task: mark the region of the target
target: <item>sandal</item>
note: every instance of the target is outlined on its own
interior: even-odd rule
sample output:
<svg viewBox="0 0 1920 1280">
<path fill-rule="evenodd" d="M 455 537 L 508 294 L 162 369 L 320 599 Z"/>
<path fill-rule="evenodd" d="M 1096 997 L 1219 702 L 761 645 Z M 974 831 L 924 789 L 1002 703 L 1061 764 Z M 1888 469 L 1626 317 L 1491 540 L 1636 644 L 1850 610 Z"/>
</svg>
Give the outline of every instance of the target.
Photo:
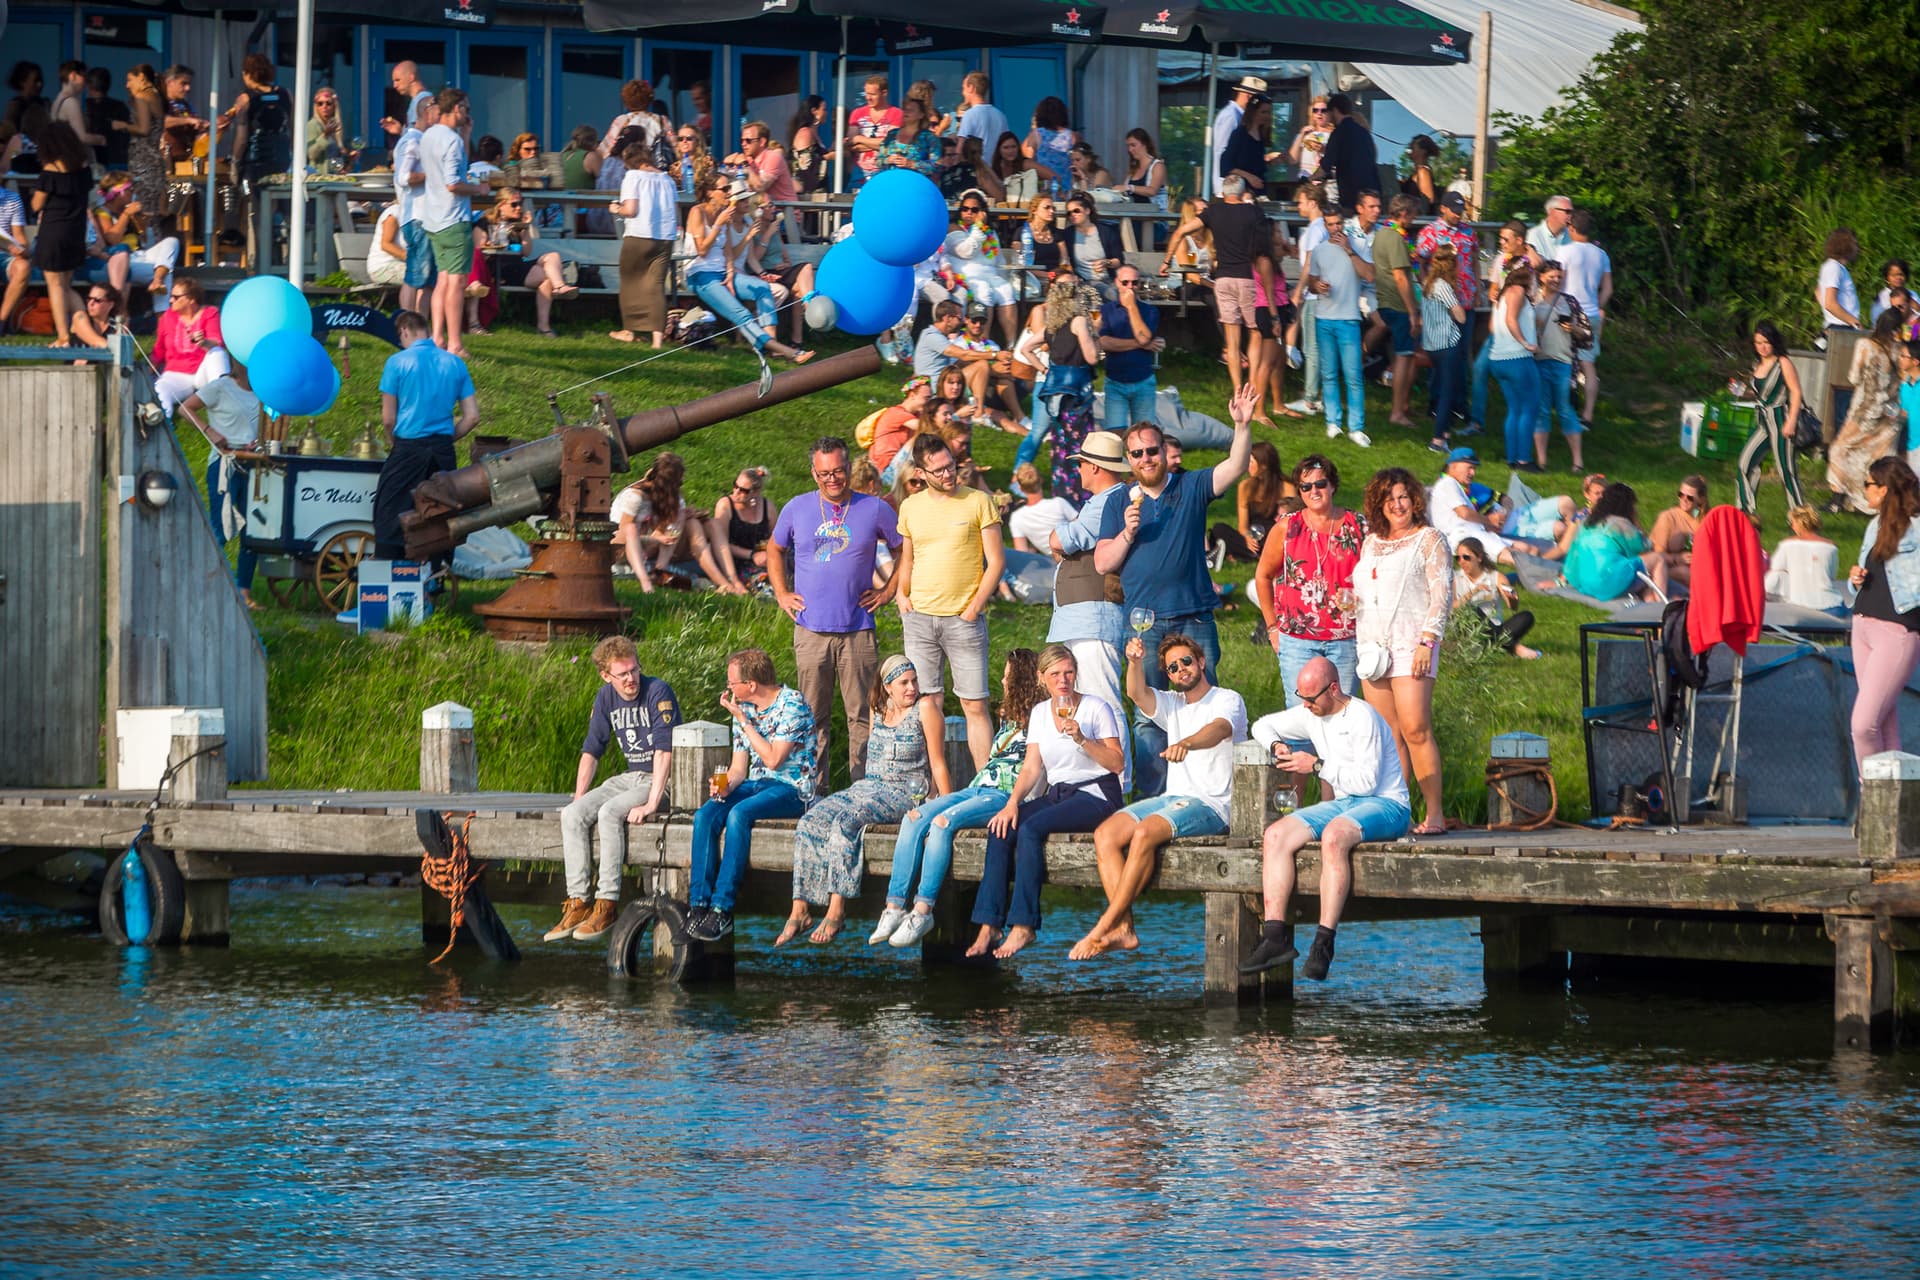
<svg viewBox="0 0 1920 1280">
<path fill-rule="evenodd" d="M 541 329 L 536 332 L 541 336 L 548 338 L 558 338 L 560 335 L 555 331 L 551 329 Z"/>
<path fill-rule="evenodd" d="M 1446 835 L 1450 828 L 1443 819 L 1437 827 L 1430 822 L 1424 822 L 1412 828 L 1410 834 L 1416 837 L 1425 836 Z"/>
<path fill-rule="evenodd" d="M 774 946 L 779 947 L 793 940 L 801 931 L 806 929 L 814 923 L 809 914 L 802 913 L 788 918 L 782 931 L 775 941 Z"/>
<path fill-rule="evenodd" d="M 823 918 L 822 922 L 809 936 L 808 941 L 815 945 L 825 945 L 831 943 L 839 934 L 845 923 L 845 917 L 829 915 Z"/>
<path fill-rule="evenodd" d="M 813 359 L 816 353 L 810 349 L 796 351 L 789 359 L 795 366 L 802 365 Z"/>
<path fill-rule="evenodd" d="M 1290 408 L 1285 405 L 1275 406 L 1274 412 L 1284 417 L 1296 419 L 1302 419 L 1309 415 Z"/>
</svg>

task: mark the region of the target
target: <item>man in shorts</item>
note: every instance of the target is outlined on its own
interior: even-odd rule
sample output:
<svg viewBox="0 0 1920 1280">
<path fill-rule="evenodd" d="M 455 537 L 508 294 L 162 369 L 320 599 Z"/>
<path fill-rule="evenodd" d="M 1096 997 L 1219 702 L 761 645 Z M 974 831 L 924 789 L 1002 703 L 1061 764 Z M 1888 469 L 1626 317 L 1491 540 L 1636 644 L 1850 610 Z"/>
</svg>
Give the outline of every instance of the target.
<svg viewBox="0 0 1920 1280">
<path fill-rule="evenodd" d="M 462 342 L 461 329 L 474 249 L 470 196 L 488 194 L 488 186 L 468 182 L 465 134 L 471 123 L 466 92 L 448 87 L 437 94 L 438 121 L 423 132 L 420 144 L 420 164 L 424 177 L 419 198 L 419 220 L 430 243 L 439 278 L 431 294 L 433 339 L 451 354 L 464 358 L 467 354 Z"/>
<path fill-rule="evenodd" d="M 1261 386 L 1264 375 L 1264 358 L 1257 320 L 1253 274 L 1255 259 L 1270 254 L 1270 236 L 1265 215 L 1248 193 L 1244 178 L 1230 176 L 1220 182 L 1220 199 L 1209 204 L 1200 214 L 1181 223 L 1170 236 L 1159 274 L 1164 277 L 1172 273 L 1174 248 L 1203 228 L 1211 234 L 1214 247 L 1214 290 L 1232 388 L 1237 392 L 1245 379 Z M 1243 373 L 1240 360 L 1244 342 L 1247 353 L 1247 367 Z"/>
<path fill-rule="evenodd" d="M 1389 204 L 1389 224 L 1373 237 L 1372 259 L 1377 295 L 1377 314 L 1387 327 L 1392 349 L 1392 407 L 1388 422 L 1402 427 L 1415 427 L 1409 411 L 1410 397 L 1416 377 L 1414 360 L 1419 344 L 1421 325 L 1420 307 L 1416 301 L 1416 282 L 1408 241 L 1419 201 L 1408 195 L 1396 195 Z"/>
<path fill-rule="evenodd" d="M 1160 640 L 1157 659 L 1170 687 L 1164 690 L 1149 689 L 1142 666 L 1147 651 L 1139 636 L 1127 642 L 1127 696 L 1165 733 L 1169 744 L 1158 753 L 1167 762 L 1165 793 L 1135 802 L 1103 821 L 1094 833 L 1099 869 L 1109 906 L 1091 930 L 1069 953 L 1071 959 L 1087 959 L 1109 950 L 1132 950 L 1138 945 L 1130 908 L 1152 876 L 1160 850 L 1175 839 L 1227 833 L 1232 786 L 1234 745 L 1247 737 L 1246 707 L 1239 693 L 1212 685 L 1206 677 L 1206 657 L 1196 640 L 1175 632 Z"/>
<path fill-rule="evenodd" d="M 902 614 L 905 653 L 915 664 L 923 697 L 944 700 L 943 663 L 951 668 L 955 693 L 966 715 L 968 744 L 977 770 L 985 766 L 991 750 L 993 727 L 989 712 L 988 634 L 985 611 L 1001 579 L 1005 559 L 1000 517 L 990 497 L 978 489 L 958 486 L 958 466 L 949 446 L 938 436 L 924 433 L 913 440 L 912 458 L 927 486 L 901 503 L 897 522 L 902 544 L 896 576 L 896 602 Z"/>
<path fill-rule="evenodd" d="M 1262 938 L 1239 970 L 1251 974 L 1291 963 L 1297 955 L 1288 914 L 1296 877 L 1295 855 L 1312 839 L 1321 843 L 1320 920 L 1301 974 L 1308 979 L 1325 980 L 1334 955 L 1336 927 L 1352 885 L 1352 849 L 1362 841 L 1392 841 L 1405 834 L 1411 822 L 1409 794 L 1391 731 L 1376 710 L 1341 690 L 1333 662 L 1317 656 L 1302 666 L 1294 692 L 1300 704 L 1263 717 L 1252 726 L 1251 737 L 1272 751 L 1275 768 L 1319 775 L 1325 799 L 1276 821 L 1265 830 L 1262 850 L 1264 903 Z M 1309 750 L 1296 750 L 1287 744 L 1301 739 L 1312 743 Z"/>
<path fill-rule="evenodd" d="M 424 90 L 416 93 L 409 108 L 407 125 L 393 149 L 395 195 L 402 243 L 405 247 L 405 263 L 400 292 L 401 310 L 431 311 L 431 295 L 437 279 L 430 243 L 419 219 L 418 199 L 425 176 L 420 164 L 420 143 L 425 130 L 437 122 L 438 108 L 431 93 Z"/>
</svg>

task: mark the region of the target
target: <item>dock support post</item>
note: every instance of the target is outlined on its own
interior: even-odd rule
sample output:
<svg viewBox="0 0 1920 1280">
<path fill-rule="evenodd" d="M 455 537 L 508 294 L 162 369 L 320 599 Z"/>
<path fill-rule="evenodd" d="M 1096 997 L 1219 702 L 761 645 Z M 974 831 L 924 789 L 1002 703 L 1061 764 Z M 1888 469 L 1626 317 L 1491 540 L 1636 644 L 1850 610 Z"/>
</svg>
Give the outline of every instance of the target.
<svg viewBox="0 0 1920 1280">
<path fill-rule="evenodd" d="M 172 771 L 168 799 L 173 805 L 226 801 L 228 779 L 223 708 L 188 708 L 171 718 L 168 766 Z M 220 861 L 178 849 L 173 854 L 184 880 L 185 908 L 180 940 L 184 944 L 224 946 L 230 941 L 230 879 Z"/>
<path fill-rule="evenodd" d="M 1258 742 L 1247 741 L 1235 745 L 1230 804 L 1229 837 L 1260 842 L 1269 822 L 1278 816 L 1272 812 L 1272 798 L 1286 776 L 1272 767 L 1272 757 L 1267 748 Z"/>
<path fill-rule="evenodd" d="M 1238 970 L 1241 962 L 1259 942 L 1262 922 L 1258 895 L 1229 892 L 1205 893 L 1205 917 L 1204 1002 L 1209 1005 L 1242 1005 L 1256 1003 L 1266 996 L 1290 1001 L 1292 994 L 1292 965 L 1277 968 L 1260 975 L 1244 975 Z"/>
<path fill-rule="evenodd" d="M 1565 983 L 1569 970 L 1568 952 L 1555 946 L 1552 916 L 1535 914 L 1506 913 L 1481 916 L 1480 927 L 1483 948 L 1483 974 L 1489 988 L 1520 983 Z"/>
<path fill-rule="evenodd" d="M 1861 854 L 1878 862 L 1920 857 L 1920 756 L 1902 752 L 1885 752 L 1869 757 L 1863 762 L 1858 837 Z"/>
<path fill-rule="evenodd" d="M 967 737 L 967 722 L 964 716 L 955 715 L 945 717 L 943 750 L 952 785 L 955 789 L 964 788 L 977 772 L 974 763 Z"/>
<path fill-rule="evenodd" d="M 431 794 L 469 794 L 478 790 L 477 750 L 474 737 L 474 717 L 471 710 L 450 700 L 425 709 L 422 714 L 419 763 L 419 790 Z"/>
<path fill-rule="evenodd" d="M 1827 928 L 1834 940 L 1834 998 L 1835 1046 L 1839 1049 L 1870 1049 L 1890 1047 L 1894 1039 L 1895 958 L 1889 942 L 1882 934 L 1879 921 L 1871 917 L 1830 917 Z"/>
<path fill-rule="evenodd" d="M 729 726 L 696 720 L 673 728 L 668 798 L 672 809 L 691 817 L 708 798 L 708 787 L 713 774 L 728 769 L 733 751 Z M 734 939 L 731 935 L 712 944 L 688 940 L 684 964 L 679 967 L 678 977 L 681 982 L 731 981 L 734 975 Z M 652 871 L 651 890 L 683 902 L 688 898 L 689 872 L 675 867 Z M 654 940 L 655 969 L 660 972 L 675 972 L 676 947 L 669 927 L 656 924 Z"/>
</svg>

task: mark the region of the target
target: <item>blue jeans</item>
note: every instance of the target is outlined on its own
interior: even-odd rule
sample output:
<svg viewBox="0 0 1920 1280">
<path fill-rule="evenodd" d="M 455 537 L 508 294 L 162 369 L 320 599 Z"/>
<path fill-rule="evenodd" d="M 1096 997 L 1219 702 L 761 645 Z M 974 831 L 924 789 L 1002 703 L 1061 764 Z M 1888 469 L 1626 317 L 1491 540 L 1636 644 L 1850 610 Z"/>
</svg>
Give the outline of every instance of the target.
<svg viewBox="0 0 1920 1280">
<path fill-rule="evenodd" d="M 1317 326 L 1322 397 L 1327 421 L 1332 426 L 1341 426 L 1341 389 L 1344 384 L 1346 396 L 1345 429 L 1349 433 L 1363 431 L 1365 422 L 1360 321 L 1331 319 L 1320 317 L 1315 320 Z"/>
<path fill-rule="evenodd" d="M 1351 696 L 1358 696 L 1356 640 L 1352 639 L 1321 641 L 1281 635 L 1277 657 L 1284 688 L 1285 706 L 1289 708 L 1302 703 L 1297 694 L 1297 686 L 1302 669 L 1313 657 L 1325 657 L 1334 663 L 1340 688 Z"/>
<path fill-rule="evenodd" d="M 1459 340 L 1452 346 L 1428 351 L 1432 362 L 1430 388 L 1434 413 L 1434 437 L 1444 440 L 1449 439 L 1452 428 L 1452 419 L 1460 413 L 1463 396 L 1462 380 L 1464 368 Z"/>
<path fill-rule="evenodd" d="M 748 868 L 752 825 L 762 819 L 801 817 L 806 806 L 796 788 L 776 778 L 750 779 L 731 789 L 726 797 L 707 801 L 696 812 L 691 840 L 689 906 L 709 906 L 724 911 L 733 910 L 740 884 Z"/>
<path fill-rule="evenodd" d="M 1491 370 L 1493 342 L 1490 338 L 1479 346 L 1471 361 L 1471 392 L 1468 419 L 1472 423 L 1484 426 L 1486 422 L 1488 395 L 1488 381 Z M 1464 327 L 1461 342 L 1469 344 L 1466 349 L 1470 350 L 1472 316 Z"/>
<path fill-rule="evenodd" d="M 894 849 L 892 871 L 886 898 L 888 906 L 904 907 L 917 873 L 918 887 L 914 901 L 933 906 L 944 883 L 952 861 L 954 837 L 962 830 L 980 828 L 1007 803 L 1008 792 L 992 787 L 966 787 L 944 796 L 929 798 L 901 822 Z M 947 819 L 944 826 L 935 822 L 936 816 Z"/>
<path fill-rule="evenodd" d="M 1182 633 L 1194 640 L 1202 650 L 1208 683 L 1216 683 L 1220 652 L 1217 629 L 1213 613 L 1157 615 L 1153 626 L 1142 638 L 1148 655 L 1156 655 L 1162 639 L 1169 634 Z M 1168 745 L 1165 731 L 1137 710 L 1133 738 L 1134 792 L 1141 797 L 1157 796 L 1165 790 L 1166 762 L 1159 753 Z M 1168 689 L 1166 677 L 1157 661 L 1148 665 L 1148 685 L 1157 690 Z"/>
<path fill-rule="evenodd" d="M 1582 433 L 1583 427 L 1571 403 L 1573 364 L 1563 361 L 1535 358 L 1541 386 L 1541 398 L 1533 428 L 1536 433 L 1544 434 L 1550 430 L 1557 416 L 1563 435 L 1571 437 Z"/>
<path fill-rule="evenodd" d="M 1156 401 L 1157 391 L 1156 377 L 1151 377 L 1135 382 L 1124 382 L 1108 378 L 1105 384 L 1102 426 L 1105 430 L 1119 434 L 1124 438 L 1128 427 L 1138 422 L 1157 423 Z"/>
<path fill-rule="evenodd" d="M 207 510 L 216 541 L 223 546 L 227 540 L 222 524 L 220 495 L 216 493 L 221 455 L 216 451 L 209 456 L 205 479 Z M 243 591 L 250 591 L 255 574 L 257 555 L 247 548 L 243 529 L 238 550 L 235 578 L 236 586 Z M 244 513 L 246 509 L 248 474 L 246 467 L 237 467 L 225 498 Z"/>
<path fill-rule="evenodd" d="M 1017 449 L 1014 470 L 1035 460 L 1054 424 L 1044 398 L 1036 392 L 1032 398 L 1029 432 Z"/>
<path fill-rule="evenodd" d="M 1494 378 L 1499 384 L 1506 402 L 1503 423 L 1506 460 L 1510 465 L 1531 461 L 1531 433 L 1540 399 L 1540 380 L 1532 356 L 1523 356 L 1493 360 L 1491 366 Z"/>
<path fill-rule="evenodd" d="M 972 917 L 973 923 L 995 927 L 1023 926 L 1037 930 L 1040 925 L 1040 891 L 1046 877 L 1045 844 L 1053 832 L 1090 832 L 1115 812 L 1115 807 L 1096 791 L 1076 790 L 1056 800 L 1045 795 L 1021 804 L 1017 826 L 1011 836 L 988 836 L 984 866 Z"/>
<path fill-rule="evenodd" d="M 777 311 L 770 288 L 764 281 L 743 272 L 736 273 L 732 290 L 726 288 L 724 274 L 715 272 L 700 272 L 688 274 L 688 284 L 704 304 L 717 315 L 739 328 L 757 350 L 763 349 L 770 340 L 771 331 L 777 320 Z M 742 302 L 752 302 L 756 313 L 749 313 Z"/>
</svg>

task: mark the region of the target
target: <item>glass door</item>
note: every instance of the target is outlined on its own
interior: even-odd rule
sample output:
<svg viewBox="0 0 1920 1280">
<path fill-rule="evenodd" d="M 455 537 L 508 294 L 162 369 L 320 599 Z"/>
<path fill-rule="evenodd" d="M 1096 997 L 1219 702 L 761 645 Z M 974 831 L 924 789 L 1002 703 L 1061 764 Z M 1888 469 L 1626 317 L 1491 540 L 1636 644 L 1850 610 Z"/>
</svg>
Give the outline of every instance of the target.
<svg viewBox="0 0 1920 1280">
<path fill-rule="evenodd" d="M 675 125 L 692 124 L 701 134 L 713 151 L 713 87 L 716 76 L 716 55 L 713 47 L 674 45 L 650 41 L 647 48 L 651 82 L 658 102 L 663 103 Z"/>
<path fill-rule="evenodd" d="M 551 137 L 542 140 L 547 150 L 563 150 L 573 129 L 586 124 L 598 133 L 624 109 L 619 91 L 631 77 L 633 42 L 629 39 L 555 33 L 556 67 L 552 86 Z"/>
<path fill-rule="evenodd" d="M 477 152 L 480 137 L 497 137 L 506 147 L 518 133 L 531 132 L 541 136 L 545 121 L 544 99 L 543 38 L 539 32 L 493 30 L 483 34 L 462 34 L 460 38 L 465 72 L 462 85 L 469 95 L 473 119 L 473 151 Z M 548 140 L 542 135 L 542 148 L 548 148 Z"/>
<path fill-rule="evenodd" d="M 1043 97 L 1052 96 L 1066 99 L 1064 56 L 1059 49 L 1008 49 L 992 53 L 992 78 L 995 102 L 1008 117 L 1010 130 L 1023 139 L 1032 126 L 1034 108 Z"/>
<path fill-rule="evenodd" d="M 450 36 L 430 29 L 374 29 L 372 55 L 374 64 L 369 75 L 371 101 L 366 105 L 364 117 L 372 121 L 377 131 L 380 119 L 389 118 L 404 128 L 409 101 L 392 86 L 392 69 L 401 62 L 410 61 L 416 65 L 420 81 L 431 91 L 450 85 Z M 390 149 L 399 137 L 396 133 L 368 133 L 370 146 Z"/>
<path fill-rule="evenodd" d="M 738 110 L 722 145 L 729 150 L 737 147 L 742 127 L 749 121 L 761 121 L 769 127 L 773 139 L 785 147 L 791 139 L 793 117 L 797 113 L 802 95 L 806 90 L 802 55 L 761 51 L 735 51 L 733 81 Z"/>
</svg>

